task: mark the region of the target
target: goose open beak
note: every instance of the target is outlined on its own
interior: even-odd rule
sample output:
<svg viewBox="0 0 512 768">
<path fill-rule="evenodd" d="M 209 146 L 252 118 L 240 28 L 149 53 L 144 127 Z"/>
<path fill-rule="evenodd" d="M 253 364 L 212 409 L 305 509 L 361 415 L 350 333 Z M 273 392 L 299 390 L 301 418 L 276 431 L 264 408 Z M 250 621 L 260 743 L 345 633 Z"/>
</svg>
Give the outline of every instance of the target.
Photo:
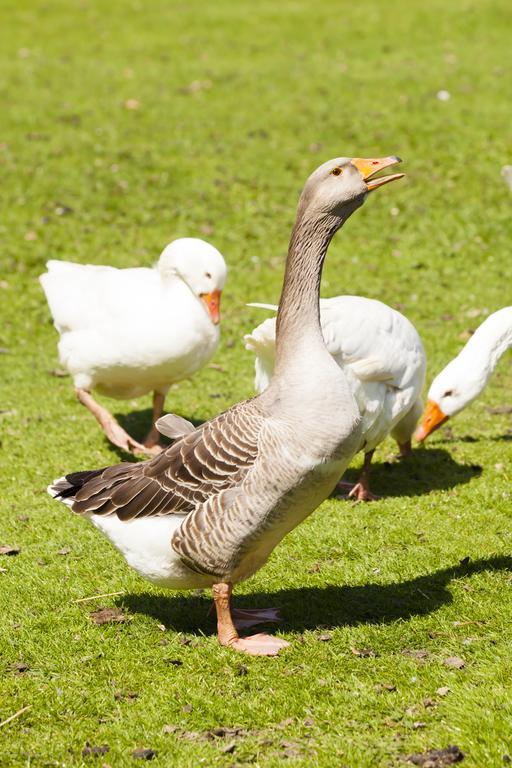
<svg viewBox="0 0 512 768">
<path fill-rule="evenodd" d="M 212 321 L 215 325 L 220 323 L 220 308 L 221 290 L 214 290 L 213 292 L 200 294 L 200 297 L 205 304 L 208 312 Z"/>
<path fill-rule="evenodd" d="M 421 423 L 415 434 L 415 439 L 420 442 L 424 441 L 430 434 L 441 426 L 450 417 L 443 413 L 438 404 L 432 400 L 428 400 L 422 417 Z"/>
<path fill-rule="evenodd" d="M 389 156 L 384 158 L 354 158 L 350 161 L 361 173 L 369 191 L 373 190 L 396 179 L 402 178 L 404 174 L 400 173 L 383 176 L 377 178 L 373 178 L 378 172 L 390 166 L 395 165 L 401 162 L 401 158 L 394 156 Z"/>
</svg>

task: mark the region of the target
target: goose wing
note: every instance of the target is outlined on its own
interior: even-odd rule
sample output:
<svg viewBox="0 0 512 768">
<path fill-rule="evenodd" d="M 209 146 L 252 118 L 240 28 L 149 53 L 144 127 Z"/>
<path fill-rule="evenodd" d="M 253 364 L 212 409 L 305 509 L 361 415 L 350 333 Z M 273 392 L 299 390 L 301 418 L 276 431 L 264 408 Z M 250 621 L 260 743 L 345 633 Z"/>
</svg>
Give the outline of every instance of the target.
<svg viewBox="0 0 512 768">
<path fill-rule="evenodd" d="M 55 484 L 54 489 L 61 498 L 67 497 L 74 512 L 101 515 L 115 514 L 122 520 L 154 515 L 187 514 L 212 497 L 239 486 L 258 456 L 259 435 L 267 417 L 255 398 L 238 404 L 184 436 L 154 459 L 146 462 L 121 464 L 90 472 L 80 472 L 66 476 L 67 487 Z"/>
<path fill-rule="evenodd" d="M 349 366 L 361 381 L 383 382 L 400 389 L 411 386 L 412 382 L 416 380 L 421 388 L 425 370 L 425 355 L 421 341 L 415 328 L 402 314 L 379 301 L 355 296 L 341 296 L 321 301 L 322 328 L 327 347 L 340 364 Z"/>
</svg>

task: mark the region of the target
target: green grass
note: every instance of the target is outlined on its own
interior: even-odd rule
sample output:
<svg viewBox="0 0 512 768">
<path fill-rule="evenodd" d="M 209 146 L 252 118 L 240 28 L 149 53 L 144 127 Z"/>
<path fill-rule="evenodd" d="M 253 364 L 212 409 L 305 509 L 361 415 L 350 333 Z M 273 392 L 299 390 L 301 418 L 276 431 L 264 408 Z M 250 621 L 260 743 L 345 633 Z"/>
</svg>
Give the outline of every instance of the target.
<svg viewBox="0 0 512 768">
<path fill-rule="evenodd" d="M 510 404 L 511 357 L 504 357 L 485 395 L 404 464 L 388 464 L 395 447 L 387 442 L 376 455 L 373 488 L 384 500 L 367 506 L 331 499 L 278 547 L 267 566 L 236 592 L 239 605 L 278 605 L 287 619 L 281 630 L 292 647 L 278 659 L 248 658 L 218 647 L 208 615 L 208 596 L 166 593 L 144 583 L 96 531 L 45 496 L 46 483 L 64 472 L 118 462 L 91 416 L 75 402 L 70 380 L 49 376 L 56 365 L 56 337 L 37 279 L 48 257 L 124 266 L 152 263 L 165 243 L 177 236 L 204 234 L 225 254 L 230 271 L 223 304 L 222 343 L 215 360 L 224 370 L 208 369 L 171 390 L 166 406 L 188 418 L 204 420 L 252 392 L 252 360 L 240 338 L 265 316 L 244 302 L 278 299 L 287 241 L 301 184 L 315 165 L 335 155 L 402 155 L 407 179 L 376 193 L 331 244 L 322 294 L 357 293 L 379 298 L 402 309 L 419 328 L 429 356 L 429 379 L 461 348 L 460 334 L 510 300 L 511 197 L 499 174 L 510 160 L 510 9 L 507 0 L 348 2 L 140 2 L 4 0 L 0 35 L 2 124 L 0 129 L 2 282 L 0 287 L 1 409 L 0 542 L 22 547 L 18 557 L 0 557 L 0 722 L 26 705 L 32 707 L 0 730 L 1 766 L 132 766 L 135 747 L 157 749 L 156 766 L 201 766 L 399 766 L 404 755 L 455 743 L 466 753 L 465 766 L 497 767 L 512 750 L 512 587 L 510 465 L 512 454 L 510 416 L 489 414 L 485 405 Z M 148 425 L 150 399 L 110 404 L 140 436 Z M 88 614 L 102 605 L 122 607 L 130 621 L 97 627 Z M 239 737 L 208 738 L 207 731 L 218 726 L 243 728 Z M 111 747 L 104 757 L 82 757 L 84 742 Z M 79 597 L 123 591 L 121 596 L 77 604 Z M 453 655 L 465 658 L 464 669 L 447 668 L 442 661 Z M 451 92 L 447 103 L 435 98 L 441 88 Z M 128 99 L 138 100 L 138 110 L 123 107 Z M 181 729 L 163 734 L 165 724 Z"/>
</svg>

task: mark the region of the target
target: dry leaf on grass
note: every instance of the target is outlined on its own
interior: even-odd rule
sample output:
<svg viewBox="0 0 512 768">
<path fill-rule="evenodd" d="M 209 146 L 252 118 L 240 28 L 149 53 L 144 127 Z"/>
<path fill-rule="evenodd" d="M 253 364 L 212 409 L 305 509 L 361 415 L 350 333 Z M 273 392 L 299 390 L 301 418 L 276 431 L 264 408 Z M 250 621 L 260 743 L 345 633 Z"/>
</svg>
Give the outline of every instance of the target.
<svg viewBox="0 0 512 768">
<path fill-rule="evenodd" d="M 501 170 L 501 174 L 506 184 L 512 193 L 512 165 L 504 165 Z"/>
<path fill-rule="evenodd" d="M 125 616 L 120 608 L 108 608 L 104 607 L 90 613 L 90 617 L 95 624 L 99 626 L 108 623 L 123 623 L 129 620 L 129 617 Z"/>
<path fill-rule="evenodd" d="M 139 695 L 137 692 L 129 691 L 116 690 L 113 695 L 115 700 L 122 701 L 133 701 L 137 699 Z"/>
<path fill-rule="evenodd" d="M 368 648 L 359 649 L 351 646 L 350 651 L 356 656 L 364 658 L 372 657 L 376 657 L 377 655 L 372 649 Z"/>
<path fill-rule="evenodd" d="M 487 406 L 486 409 L 488 413 L 495 415 L 509 414 L 512 413 L 512 406 L 497 406 L 495 407 Z"/>
<path fill-rule="evenodd" d="M 165 734 L 174 734 L 177 738 L 188 741 L 195 741 L 199 740 L 206 741 L 214 741 L 230 737 L 230 741 L 220 750 L 224 753 L 232 753 L 237 745 L 234 739 L 241 738 L 250 734 L 247 730 L 240 727 L 217 727 L 204 732 L 189 731 L 178 726 L 168 724 L 163 726 L 162 732 Z"/>
<path fill-rule="evenodd" d="M 425 649 L 403 649 L 402 652 L 404 655 L 409 656 L 413 658 L 418 660 L 422 660 L 429 656 L 429 652 Z"/>
<path fill-rule="evenodd" d="M 17 547 L 14 547 L 10 545 L 0 545 L 0 555 L 14 556 L 19 554 L 21 550 Z"/>
<path fill-rule="evenodd" d="M 379 683 L 374 686 L 375 690 L 377 693 L 385 691 L 390 692 L 396 691 L 396 687 L 394 684 L 388 683 Z"/>
<path fill-rule="evenodd" d="M 92 755 L 96 756 L 103 755 L 109 752 L 110 747 L 106 744 L 97 746 L 93 746 L 87 741 L 82 751 L 82 756 L 87 757 Z"/>
<path fill-rule="evenodd" d="M 68 547 L 64 547 L 62 548 L 56 552 L 57 555 L 64 556 L 69 555 L 67 554 L 71 553 L 71 549 Z"/>
<path fill-rule="evenodd" d="M 466 664 L 465 660 L 460 657 L 456 656 L 451 656 L 444 659 L 443 664 L 448 667 L 458 669 L 462 669 Z"/>
<path fill-rule="evenodd" d="M 415 753 L 406 757 L 407 761 L 423 768 L 442 768 L 460 762 L 464 759 L 464 754 L 456 745 L 451 745 L 443 749 L 431 750 L 425 753 Z"/>
<path fill-rule="evenodd" d="M 285 757 L 292 759 L 302 757 L 303 753 L 304 745 L 298 742 L 290 741 L 286 740 L 281 743 Z"/>
<path fill-rule="evenodd" d="M 13 664 L 11 668 L 17 675 L 21 675 L 30 669 L 29 665 L 26 663 L 22 662 L 18 662 Z"/>
<path fill-rule="evenodd" d="M 149 748 L 136 748 L 132 753 L 132 757 L 136 759 L 153 760 L 157 756 L 157 752 Z"/>
<path fill-rule="evenodd" d="M 441 696 L 446 696 L 450 691 L 449 687 L 447 686 L 442 686 L 436 690 L 436 693 Z"/>
<path fill-rule="evenodd" d="M 201 91 L 210 89 L 213 84 L 211 80 L 207 79 L 205 80 L 194 80 L 188 85 L 180 89 L 180 92 L 188 94 L 195 94 Z"/>
<path fill-rule="evenodd" d="M 167 724 L 165 724 L 162 729 L 163 734 L 169 734 L 177 732 L 181 730 L 179 726 L 175 725 Z"/>
<path fill-rule="evenodd" d="M 231 737 L 243 735 L 247 734 L 246 730 L 240 727 L 233 727 L 221 726 L 208 730 L 205 734 L 207 738 L 211 739 L 218 738 Z"/>
</svg>

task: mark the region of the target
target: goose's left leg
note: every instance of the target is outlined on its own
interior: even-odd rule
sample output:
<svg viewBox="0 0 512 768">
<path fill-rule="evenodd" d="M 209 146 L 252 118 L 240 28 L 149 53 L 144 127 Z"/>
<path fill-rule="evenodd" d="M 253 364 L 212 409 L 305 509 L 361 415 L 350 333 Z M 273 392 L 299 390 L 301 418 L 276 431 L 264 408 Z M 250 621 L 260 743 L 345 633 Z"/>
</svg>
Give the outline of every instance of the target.
<svg viewBox="0 0 512 768">
<path fill-rule="evenodd" d="M 82 404 L 94 415 L 104 432 L 109 441 L 123 450 L 134 453 L 145 452 L 145 447 L 136 441 L 124 430 L 111 413 L 94 399 L 90 392 L 82 388 L 77 387 L 75 391 L 78 400 Z"/>
<path fill-rule="evenodd" d="M 412 446 L 411 439 L 410 439 L 402 443 L 398 441 L 397 442 L 399 450 L 399 458 L 406 458 L 412 454 Z"/>
<path fill-rule="evenodd" d="M 217 627 L 219 643 L 224 646 L 229 647 L 254 655 L 276 656 L 282 648 L 288 647 L 289 643 L 279 638 L 263 634 L 259 634 L 244 638 L 240 638 L 233 622 L 231 606 L 232 583 L 218 583 L 213 586 L 213 595 L 217 616 Z"/>
<path fill-rule="evenodd" d="M 361 473 L 357 482 L 349 493 L 349 498 L 354 498 L 358 501 L 370 501 L 377 500 L 380 498 L 371 492 L 369 485 L 369 479 L 371 462 L 374 454 L 374 450 L 369 451 L 371 452 L 365 453 L 363 467 Z"/>
<path fill-rule="evenodd" d="M 369 486 L 369 479 L 371 463 L 375 449 L 374 449 L 365 454 L 363 468 L 356 484 L 352 486 L 351 484 L 341 481 L 338 483 L 337 488 L 341 489 L 349 487 L 348 498 L 353 498 L 358 501 L 369 501 L 378 500 L 380 497 L 372 493 Z"/>
<path fill-rule="evenodd" d="M 165 394 L 155 391 L 153 395 L 152 427 L 145 438 L 143 444 L 148 453 L 157 454 L 163 450 L 163 448 L 160 444 L 160 433 L 156 427 L 155 424 L 162 414 L 165 401 Z"/>
</svg>

